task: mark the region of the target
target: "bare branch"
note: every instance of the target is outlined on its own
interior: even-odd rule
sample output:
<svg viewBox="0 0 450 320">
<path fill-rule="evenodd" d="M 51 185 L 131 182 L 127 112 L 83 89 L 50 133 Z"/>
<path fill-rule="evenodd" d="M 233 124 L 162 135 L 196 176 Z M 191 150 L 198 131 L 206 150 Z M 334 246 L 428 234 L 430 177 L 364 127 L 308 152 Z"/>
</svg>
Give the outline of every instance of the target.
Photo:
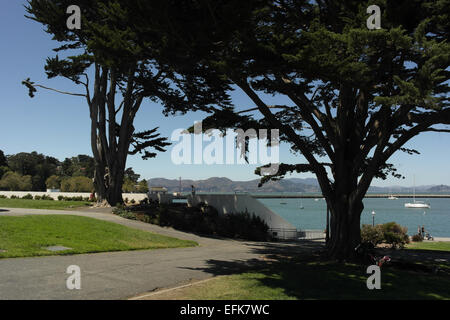
<svg viewBox="0 0 450 320">
<path fill-rule="evenodd" d="M 272 109 L 287 109 L 291 108 L 289 106 L 279 105 L 268 105 L 267 108 Z M 260 108 L 257 107 L 253 108 L 237 112 L 236 113 L 236 114 L 240 114 L 252 111 L 258 111 L 259 109 Z"/>
<path fill-rule="evenodd" d="M 23 81 L 23 83 L 33 87 L 38 87 L 49 90 L 57 92 L 63 94 L 75 96 L 87 97 L 87 95 L 85 94 L 81 94 L 68 92 L 62 91 L 52 88 L 48 87 L 38 84 L 33 83 L 28 81 Z"/>
</svg>

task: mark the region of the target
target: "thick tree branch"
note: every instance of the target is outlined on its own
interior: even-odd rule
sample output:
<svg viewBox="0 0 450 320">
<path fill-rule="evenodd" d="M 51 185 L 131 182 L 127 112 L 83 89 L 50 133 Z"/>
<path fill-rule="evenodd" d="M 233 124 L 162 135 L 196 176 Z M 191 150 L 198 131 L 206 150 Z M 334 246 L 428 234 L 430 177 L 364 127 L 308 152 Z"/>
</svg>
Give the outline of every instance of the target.
<svg viewBox="0 0 450 320">
<path fill-rule="evenodd" d="M 314 156 L 309 147 L 303 142 L 292 128 L 292 127 L 282 124 L 271 112 L 267 106 L 251 88 L 245 79 L 233 79 L 232 77 L 233 82 L 241 88 L 257 106 L 259 110 L 269 122 L 273 126 L 280 129 L 288 138 L 291 141 L 296 145 L 314 169 L 317 176 L 323 192 L 330 196 L 331 193 L 331 186 L 326 172 Z"/>
<path fill-rule="evenodd" d="M 39 87 L 44 89 L 49 90 L 63 94 L 68 95 L 85 97 L 87 96 L 86 94 L 82 94 L 76 93 L 67 92 L 44 86 L 39 84 L 35 84 L 35 83 L 24 80 L 22 83 L 28 86 L 35 87 Z"/>
</svg>

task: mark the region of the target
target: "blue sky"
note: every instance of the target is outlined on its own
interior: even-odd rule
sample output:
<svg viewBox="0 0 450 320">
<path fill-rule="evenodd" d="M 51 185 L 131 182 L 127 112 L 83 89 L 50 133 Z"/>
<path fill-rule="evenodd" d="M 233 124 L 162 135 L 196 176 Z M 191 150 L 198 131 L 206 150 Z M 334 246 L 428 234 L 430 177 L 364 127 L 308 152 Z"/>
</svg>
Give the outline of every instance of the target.
<svg viewBox="0 0 450 320">
<path fill-rule="evenodd" d="M 45 58 L 54 55 L 52 49 L 57 45 L 38 23 L 25 18 L 24 1 L 1 1 L 0 8 L 0 38 L 4 45 L 1 53 L 0 94 L 0 149 L 7 154 L 35 151 L 61 159 L 79 154 L 91 154 L 89 132 L 90 123 L 87 105 L 83 98 L 63 95 L 43 90 L 39 90 L 34 99 L 29 98 L 26 88 L 20 82 L 29 77 L 34 81 L 58 89 L 83 93 L 82 88 L 78 88 L 69 81 L 62 79 L 47 79 L 44 70 Z M 377 186 L 402 185 L 411 185 L 415 174 L 416 185 L 435 184 L 450 184 L 450 134 L 440 133 L 427 133 L 413 139 L 407 147 L 418 149 L 422 154 L 412 156 L 402 153 L 395 154 L 390 162 L 395 164 L 399 172 L 408 178 L 404 181 L 391 178 L 385 181 L 376 180 L 372 183 Z M 132 167 L 145 179 L 157 177 L 195 179 L 202 179 L 214 176 L 227 177 L 234 180 L 247 180 L 259 178 L 253 173 L 256 165 L 174 165 L 171 159 L 171 147 L 168 152 L 161 154 L 156 158 L 144 161 L 138 156 L 130 156 L 126 165 Z M 166 118 L 160 113 L 162 107 L 146 100 L 139 111 L 135 124 L 136 130 L 142 130 L 160 127 L 162 135 L 170 136 L 174 129 L 190 127 L 195 120 L 201 120 L 203 115 L 191 113 L 187 115 Z M 236 92 L 233 96 L 233 101 L 238 107 L 249 108 L 255 105 L 241 92 Z M 281 145 L 280 162 L 295 163 L 297 159 L 290 153 L 287 146 Z M 311 177 L 311 174 L 293 175 L 293 177 Z"/>
</svg>

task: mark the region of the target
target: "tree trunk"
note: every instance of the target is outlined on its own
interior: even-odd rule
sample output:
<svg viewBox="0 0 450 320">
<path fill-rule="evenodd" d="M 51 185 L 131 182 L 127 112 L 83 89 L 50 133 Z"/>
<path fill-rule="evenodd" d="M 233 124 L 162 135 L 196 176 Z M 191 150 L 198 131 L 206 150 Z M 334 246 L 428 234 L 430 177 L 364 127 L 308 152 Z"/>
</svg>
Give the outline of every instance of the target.
<svg viewBox="0 0 450 320">
<path fill-rule="evenodd" d="M 333 201 L 327 200 L 329 203 L 331 214 L 330 229 L 330 238 L 327 245 L 328 247 L 328 254 L 330 258 L 342 261 L 352 261 L 356 259 L 355 248 L 361 241 L 360 228 L 360 219 L 364 206 L 362 200 L 351 200 L 351 198 L 344 195 L 345 196 L 341 196 L 341 200 Z"/>
<path fill-rule="evenodd" d="M 122 190 L 124 175 L 124 168 L 113 168 L 109 169 L 106 164 L 101 162 L 97 164 L 96 160 L 96 168 L 94 180 L 94 186 L 97 198 L 97 202 L 101 203 L 107 201 L 109 205 L 113 206 L 123 203 Z"/>
<path fill-rule="evenodd" d="M 123 203 L 122 190 L 124 176 L 124 172 L 125 168 L 116 162 L 114 167 L 110 171 L 110 175 L 108 178 L 109 184 L 107 192 L 107 199 L 108 203 L 112 206 Z"/>
</svg>

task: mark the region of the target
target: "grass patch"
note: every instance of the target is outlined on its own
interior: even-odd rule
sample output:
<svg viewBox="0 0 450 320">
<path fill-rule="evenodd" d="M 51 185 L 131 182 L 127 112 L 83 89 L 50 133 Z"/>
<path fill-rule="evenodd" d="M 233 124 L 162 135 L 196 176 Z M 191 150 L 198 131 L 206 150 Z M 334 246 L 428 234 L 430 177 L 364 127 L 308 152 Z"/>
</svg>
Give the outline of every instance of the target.
<svg viewBox="0 0 450 320">
<path fill-rule="evenodd" d="M 84 201 L 68 201 L 46 200 L 42 200 L 20 199 L 8 199 L 0 198 L 0 207 L 9 208 L 15 208 L 38 209 L 53 209 L 53 210 L 88 206 L 92 203 Z"/>
<path fill-rule="evenodd" d="M 426 241 L 422 242 L 411 242 L 407 247 L 407 249 L 423 250 L 427 250 L 444 251 L 450 252 L 450 242 L 431 242 Z"/>
<path fill-rule="evenodd" d="M 131 228 L 113 223 L 85 217 L 75 216 L 44 215 L 42 216 L 28 216 L 16 217 L 0 216 L 0 251 L 0 258 L 39 256 L 87 253 L 149 249 L 189 247 L 198 245 L 193 241 L 186 241 Z M 69 251 L 52 252 L 42 248 L 56 245 L 73 248 Z"/>
<path fill-rule="evenodd" d="M 152 296 L 153 299 L 230 300 L 302 300 L 306 299 L 331 300 L 371 300 L 450 299 L 450 277 L 446 275 L 438 275 L 399 270 L 392 267 L 383 267 L 381 275 L 381 290 L 368 290 L 366 284 L 368 274 L 366 274 L 366 266 L 325 261 L 315 261 L 307 258 L 299 259 L 295 258 L 266 264 L 264 267 L 238 274 L 221 276 L 201 284 L 177 290 L 175 295 L 164 294 Z"/>
</svg>

